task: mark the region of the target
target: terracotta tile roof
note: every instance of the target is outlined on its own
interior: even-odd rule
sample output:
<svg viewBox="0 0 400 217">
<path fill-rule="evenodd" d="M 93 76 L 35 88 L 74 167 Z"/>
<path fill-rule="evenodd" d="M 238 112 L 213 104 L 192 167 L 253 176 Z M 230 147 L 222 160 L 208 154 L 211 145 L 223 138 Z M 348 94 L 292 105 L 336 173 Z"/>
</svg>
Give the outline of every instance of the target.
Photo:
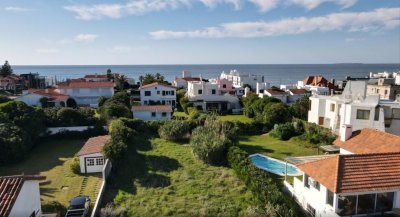
<svg viewBox="0 0 400 217">
<path fill-rule="evenodd" d="M 182 78 L 178 78 L 184 80 L 188 82 L 193 81 L 200 81 L 200 78 L 198 77 L 186 77 Z"/>
<path fill-rule="evenodd" d="M 343 142 L 338 138 L 332 143 L 344 149 L 356 154 L 373 153 L 400 152 L 400 136 L 395 135 L 376 130 L 376 129 L 365 128 L 365 129 L 354 131 L 351 137 L 347 141 Z"/>
<path fill-rule="evenodd" d="M 108 75 L 106 74 L 88 74 L 90 75 L 85 75 L 84 78 L 108 78 Z"/>
<path fill-rule="evenodd" d="M 109 81 L 92 81 L 72 80 L 70 81 L 69 81 L 58 84 L 58 88 L 64 89 L 67 88 L 110 88 L 114 87 L 114 83 Z"/>
<path fill-rule="evenodd" d="M 311 85 L 315 86 L 328 87 L 330 89 L 334 89 L 334 85 L 326 79 L 321 75 L 316 75 L 318 76 L 310 76 L 306 77 L 303 81 L 304 85 Z"/>
<path fill-rule="evenodd" d="M 144 105 L 140 106 L 133 106 L 132 109 L 133 112 L 138 111 L 142 111 L 163 112 L 172 112 L 172 108 L 171 105 Z"/>
<path fill-rule="evenodd" d="M 293 93 L 294 94 L 304 94 L 308 93 L 308 91 L 304 89 L 290 89 L 289 91 Z"/>
<path fill-rule="evenodd" d="M 86 155 L 90 154 L 99 153 L 101 152 L 104 145 L 107 141 L 111 139 L 110 135 L 103 135 L 105 136 L 100 136 L 89 138 L 87 141 L 78 153 L 78 156 Z"/>
<path fill-rule="evenodd" d="M 170 85 L 163 84 L 158 82 L 152 82 L 154 83 L 144 85 L 139 88 L 139 89 L 143 89 L 148 88 L 159 85 L 167 87 L 174 88 L 174 89 L 177 88 Z"/>
<path fill-rule="evenodd" d="M 286 92 L 282 90 L 282 91 L 271 89 L 267 89 L 264 91 L 266 91 L 272 95 L 287 95 L 287 92 Z"/>
<path fill-rule="evenodd" d="M 18 176 L 6 176 L 0 177 L 0 217 L 4 217 L 9 215 L 22 187 L 25 180 L 41 180 L 46 178 L 42 176 L 28 176 L 20 175 Z"/>
<path fill-rule="evenodd" d="M 339 155 L 311 162 L 295 165 L 301 170 L 315 180 L 319 182 L 333 192 L 338 193 L 351 193 L 360 192 L 383 191 L 396 191 L 400 190 L 400 152 L 394 153 L 379 153 L 367 154 L 345 155 Z"/>
<path fill-rule="evenodd" d="M 54 100 L 61 101 L 65 101 L 69 98 L 71 98 L 67 95 L 65 95 L 58 93 L 55 89 L 51 88 L 48 88 L 50 89 L 28 89 L 28 93 L 33 93 L 47 97 Z"/>
</svg>

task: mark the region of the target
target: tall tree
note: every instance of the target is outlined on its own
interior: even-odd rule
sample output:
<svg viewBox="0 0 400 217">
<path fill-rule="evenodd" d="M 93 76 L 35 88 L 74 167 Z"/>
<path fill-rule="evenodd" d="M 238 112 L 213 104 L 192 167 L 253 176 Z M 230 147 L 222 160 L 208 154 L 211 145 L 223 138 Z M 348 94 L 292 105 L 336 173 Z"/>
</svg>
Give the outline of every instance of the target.
<svg viewBox="0 0 400 217">
<path fill-rule="evenodd" d="M 117 76 L 115 80 L 116 86 L 118 90 L 124 90 L 126 85 L 125 84 L 127 83 L 127 79 L 125 75 L 121 74 Z"/>
<path fill-rule="evenodd" d="M 108 69 L 107 72 L 107 77 L 110 81 L 112 78 L 112 73 L 111 69 Z"/>
<path fill-rule="evenodd" d="M 6 60 L 4 64 L 0 69 L 0 76 L 7 76 L 12 74 L 13 72 L 13 70 L 8 61 Z"/>
</svg>

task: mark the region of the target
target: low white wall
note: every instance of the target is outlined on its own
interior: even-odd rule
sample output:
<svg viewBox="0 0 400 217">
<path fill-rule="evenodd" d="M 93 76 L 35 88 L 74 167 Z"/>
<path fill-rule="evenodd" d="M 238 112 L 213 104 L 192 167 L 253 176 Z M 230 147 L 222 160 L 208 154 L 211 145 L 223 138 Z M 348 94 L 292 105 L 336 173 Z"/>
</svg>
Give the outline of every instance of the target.
<svg viewBox="0 0 400 217">
<path fill-rule="evenodd" d="M 103 168 L 102 173 L 103 178 L 101 186 L 95 203 L 92 212 L 91 217 L 99 216 L 98 213 L 101 207 L 100 208 L 102 198 L 105 191 L 106 185 L 106 181 L 108 176 L 109 176 L 112 166 L 111 161 L 110 161 L 107 159 Z"/>
<path fill-rule="evenodd" d="M 70 127 L 53 127 L 47 128 L 47 132 L 51 135 L 53 135 L 61 132 L 68 131 L 76 131 L 81 132 L 87 130 L 91 128 L 94 128 L 94 126 L 74 126 Z M 104 126 L 104 129 L 107 129 L 107 126 Z"/>
</svg>

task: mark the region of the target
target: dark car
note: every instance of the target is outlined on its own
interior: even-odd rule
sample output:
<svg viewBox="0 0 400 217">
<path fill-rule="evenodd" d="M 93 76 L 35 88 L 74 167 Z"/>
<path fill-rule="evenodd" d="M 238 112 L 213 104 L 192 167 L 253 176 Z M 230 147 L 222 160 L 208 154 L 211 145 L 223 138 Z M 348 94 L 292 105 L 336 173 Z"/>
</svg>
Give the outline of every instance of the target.
<svg viewBox="0 0 400 217">
<path fill-rule="evenodd" d="M 74 198 L 68 203 L 70 203 L 65 217 L 84 217 L 88 214 L 90 207 L 90 198 L 87 196 L 79 196 Z"/>
</svg>

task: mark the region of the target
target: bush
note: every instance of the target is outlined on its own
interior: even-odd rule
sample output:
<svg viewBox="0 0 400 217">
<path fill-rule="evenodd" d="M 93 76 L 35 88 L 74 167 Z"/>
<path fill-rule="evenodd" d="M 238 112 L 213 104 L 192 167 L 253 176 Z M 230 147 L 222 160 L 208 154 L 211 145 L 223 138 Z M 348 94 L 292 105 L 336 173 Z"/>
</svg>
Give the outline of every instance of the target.
<svg viewBox="0 0 400 217">
<path fill-rule="evenodd" d="M 11 101 L 12 100 L 7 97 L 8 96 L 0 95 L 0 96 L 0 104 L 3 103 Z"/>
<path fill-rule="evenodd" d="M 200 113 L 196 108 L 192 107 L 188 107 L 187 109 L 188 115 L 189 120 L 194 120 L 198 118 L 199 118 L 200 114 Z"/>
<path fill-rule="evenodd" d="M 220 165 L 224 162 L 225 156 L 226 145 L 224 136 L 213 130 L 212 128 L 199 126 L 195 129 L 192 134 L 190 143 L 193 149 L 193 153 L 200 159 L 204 162 L 208 164 L 215 165 Z"/>
<path fill-rule="evenodd" d="M 19 161 L 24 158 L 24 157 L 28 151 L 33 146 L 33 142 L 31 142 L 30 137 L 27 132 L 26 132 L 17 126 L 11 123 L 4 123 L 0 125 L 0 166 L 11 163 L 15 163 Z"/>
<path fill-rule="evenodd" d="M 125 209 L 122 207 L 115 208 L 113 204 L 109 203 L 106 206 L 100 210 L 100 217 L 122 217 L 126 216 Z"/>
<path fill-rule="evenodd" d="M 275 129 L 271 131 L 270 135 L 273 137 L 277 138 L 280 140 L 284 140 L 284 141 L 288 140 L 292 137 L 296 135 L 296 132 L 294 127 L 293 124 L 289 122 L 289 123 L 282 124 L 278 125 Z"/>
<path fill-rule="evenodd" d="M 298 119 L 295 119 L 294 121 L 296 129 L 296 131 L 300 132 L 302 131 L 304 132 L 302 136 L 303 139 L 315 145 L 320 144 L 331 144 L 335 140 L 337 136 L 336 135 L 332 133 L 330 129 L 324 128 L 314 123 L 310 123 L 306 121 Z"/>
<path fill-rule="evenodd" d="M 101 117 L 106 120 L 110 121 L 110 120 L 123 117 L 128 118 L 132 118 L 132 114 L 129 108 L 122 104 L 118 104 L 113 102 L 108 102 L 108 100 L 102 108 L 101 106 L 100 113 Z"/>
<path fill-rule="evenodd" d="M 114 161 L 114 162 L 122 159 L 124 156 L 128 148 L 128 144 L 132 142 L 135 131 L 132 129 L 126 126 L 122 120 L 117 119 L 112 121 L 109 126 L 109 132 L 111 136 L 111 140 L 110 140 L 104 145 L 103 150 L 104 155 Z"/>
<path fill-rule="evenodd" d="M 75 99 L 71 98 L 68 98 L 66 102 L 67 107 L 73 108 L 77 108 L 77 101 L 76 103 Z"/>
<path fill-rule="evenodd" d="M 97 118 L 95 116 L 95 110 L 90 108 L 79 108 L 75 109 L 69 108 L 44 108 L 45 122 L 46 127 L 57 127 L 80 126 L 90 126 L 95 125 L 99 122 L 102 122 Z"/>
<path fill-rule="evenodd" d="M 275 124 L 279 124 L 291 121 L 291 116 L 290 111 L 287 106 L 282 103 L 268 103 L 264 108 L 263 117 L 263 121 L 269 129 L 273 128 Z"/>
<path fill-rule="evenodd" d="M 59 213 L 60 216 L 64 216 L 66 214 L 67 210 L 68 209 L 59 202 L 57 201 L 50 201 L 45 203 L 44 202 L 41 206 L 43 214 L 44 213 Z"/>
<path fill-rule="evenodd" d="M 159 128 L 158 132 L 160 137 L 167 140 L 173 141 L 177 141 L 185 139 L 189 137 L 191 127 L 189 122 L 185 121 L 178 121 L 170 120 L 172 121 L 167 121 Z"/>
<path fill-rule="evenodd" d="M 80 174 L 81 170 L 80 172 L 80 161 L 79 157 L 74 157 L 72 160 L 71 164 L 70 165 L 71 172 L 75 174 Z"/>
</svg>

